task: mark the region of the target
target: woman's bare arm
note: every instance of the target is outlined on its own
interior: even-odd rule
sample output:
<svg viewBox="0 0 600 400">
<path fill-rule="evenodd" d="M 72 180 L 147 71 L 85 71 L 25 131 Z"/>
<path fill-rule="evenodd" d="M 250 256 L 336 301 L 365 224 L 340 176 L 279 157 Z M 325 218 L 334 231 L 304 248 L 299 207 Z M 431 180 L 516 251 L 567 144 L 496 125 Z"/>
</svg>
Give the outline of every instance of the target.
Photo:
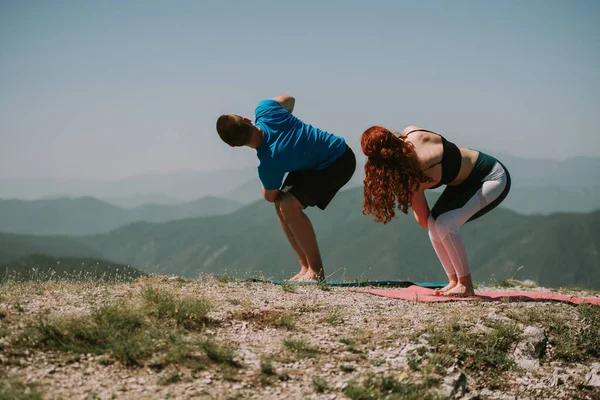
<svg viewBox="0 0 600 400">
<path fill-rule="evenodd" d="M 425 171 L 425 175 L 432 180 L 431 181 L 422 183 L 419 186 L 412 194 L 412 207 L 415 219 L 423 228 L 427 228 L 427 222 L 430 214 L 430 210 L 425 196 L 424 191 L 436 185 L 441 180 L 441 164 L 436 164 Z"/>
<path fill-rule="evenodd" d="M 428 228 L 427 224 L 430 213 L 430 210 L 426 199 L 424 194 L 424 190 L 419 189 L 413 193 L 412 200 L 412 207 L 415 219 L 423 228 Z"/>
</svg>

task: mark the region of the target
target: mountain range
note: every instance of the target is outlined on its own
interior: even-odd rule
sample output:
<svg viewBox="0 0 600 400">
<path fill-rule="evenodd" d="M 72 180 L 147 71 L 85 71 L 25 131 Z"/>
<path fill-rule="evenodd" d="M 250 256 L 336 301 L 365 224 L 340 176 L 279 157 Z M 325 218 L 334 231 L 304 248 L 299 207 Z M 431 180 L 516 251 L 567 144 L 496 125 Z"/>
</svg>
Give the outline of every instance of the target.
<svg viewBox="0 0 600 400">
<path fill-rule="evenodd" d="M 222 198 L 228 198 L 240 203 L 248 204 L 261 198 L 260 185 L 254 167 L 236 169 L 204 172 L 183 171 L 166 173 L 154 173 L 112 181 L 75 179 L 13 178 L 0 179 L 0 198 L 9 199 L 55 199 L 59 197 L 93 197 L 123 208 L 132 208 L 150 203 L 173 205 L 186 203 L 205 196 L 216 196 Z M 600 157 L 575 157 L 560 161 L 547 159 L 532 159 L 488 152 L 502 161 L 512 175 L 513 189 L 504 206 L 521 213 L 531 214 L 538 213 L 546 214 L 554 212 L 588 212 L 600 208 L 600 183 L 596 175 L 600 167 Z M 355 148 L 359 156 L 356 173 L 347 188 L 357 187 L 362 185 L 364 159 Z"/>
<path fill-rule="evenodd" d="M 0 262 L 13 260 L 35 252 L 55 256 L 90 257 L 133 266 L 144 271 L 193 277 L 201 273 L 228 274 L 240 277 L 264 276 L 279 279 L 291 276 L 298 268 L 295 256 L 280 229 L 272 204 L 260 201 L 224 215 L 190 218 L 162 223 L 137 222 L 107 233 L 77 237 L 0 234 Z M 600 231 L 596 228 L 600 222 L 600 211 L 588 213 L 556 213 L 549 215 L 523 215 L 501 207 L 482 218 L 467 224 L 459 230 L 467 247 L 474 277 L 477 282 L 510 278 L 531 279 L 545 286 L 575 285 L 596 288 L 600 288 Z M 356 188 L 341 192 L 325 212 L 313 208 L 307 211 L 315 227 L 329 280 L 358 279 L 395 279 L 419 281 L 444 279 L 444 273 L 430 244 L 426 230 L 421 228 L 410 215 L 400 215 L 388 225 L 377 224 L 370 218 L 361 214 L 362 189 Z M 431 205 L 435 201 L 437 194 L 427 195 Z"/>
<path fill-rule="evenodd" d="M 78 239 L 86 246 L 93 249 L 108 259 L 132 265 L 146 271 L 192 276 L 202 273 L 223 273 L 248 277 L 260 275 L 276 278 L 291 276 L 298 267 L 294 254 L 281 231 L 271 203 L 257 202 L 226 215 L 181 220 L 160 224 L 136 223 L 105 234 L 88 236 Z M 600 211 L 589 213 L 558 213 L 547 216 L 537 215 L 521 215 L 503 208 L 498 208 L 484 217 L 465 225 L 460 231 L 468 250 L 475 280 L 482 281 L 514 277 L 532 279 L 542 285 L 554 286 L 569 285 L 600 287 L 600 231 L 596 228 L 600 222 Z M 340 192 L 325 213 L 311 208 L 308 212 L 315 227 L 327 272 L 332 280 L 364 278 L 377 279 L 437 280 L 444 279 L 444 273 L 430 244 L 427 233 L 409 216 L 402 215 L 387 225 L 377 224 L 361 214 L 362 192 L 359 188 Z M 428 197 L 431 204 L 435 201 L 436 193 Z"/>
<path fill-rule="evenodd" d="M 0 200 L 0 231 L 13 233 L 43 235 L 82 235 L 106 232 L 136 221 L 163 222 L 191 217 L 224 214 L 239 208 L 242 204 L 230 199 L 207 196 L 191 202 L 173 205 L 157 204 L 147 204 L 128 209 L 118 207 L 103 201 L 91 197 L 75 198 L 63 198 L 39 200 Z"/>
<path fill-rule="evenodd" d="M 54 198 L 59 197 L 93 197 L 103 200 L 112 200 L 127 207 L 134 207 L 147 203 L 150 196 L 150 202 L 164 201 L 166 195 L 169 202 L 188 202 L 206 196 L 218 196 L 252 179 L 256 174 L 256 168 L 236 169 L 199 172 L 193 171 L 180 171 L 165 173 L 152 173 L 112 181 L 93 179 L 80 179 L 34 178 L 0 178 L 0 198 L 9 199 L 21 199 L 34 200 L 50 196 Z"/>
<path fill-rule="evenodd" d="M 528 159 L 501 154 L 496 155 L 511 173 L 512 185 L 510 196 L 504 201 L 503 206 L 522 214 L 548 214 L 558 212 L 589 212 L 600 209 L 600 182 L 596 175 L 596 171 L 600 171 L 600 158 L 578 157 L 561 161 L 538 159 Z M 248 204 L 261 198 L 260 183 L 256 177 L 223 195 L 242 203 Z M 356 173 L 346 188 L 361 187 L 364 175 L 364 166 L 359 162 Z"/>
</svg>

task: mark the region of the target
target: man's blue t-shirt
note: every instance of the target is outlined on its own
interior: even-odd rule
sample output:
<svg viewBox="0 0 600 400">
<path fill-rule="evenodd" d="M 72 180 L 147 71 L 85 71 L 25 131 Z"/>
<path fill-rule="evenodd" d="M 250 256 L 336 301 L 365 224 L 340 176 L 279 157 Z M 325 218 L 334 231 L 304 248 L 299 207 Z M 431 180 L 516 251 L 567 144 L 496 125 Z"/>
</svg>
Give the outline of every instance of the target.
<svg viewBox="0 0 600 400">
<path fill-rule="evenodd" d="M 255 124 L 263 133 L 263 140 L 257 151 L 257 155 L 260 161 L 258 168 L 259 177 L 265 190 L 279 189 L 286 173 L 291 171 L 318 170 L 324 169 L 330 165 L 346 151 L 346 144 L 344 138 L 321 130 L 303 122 L 286 110 L 276 100 L 264 100 L 259 102 L 255 112 Z"/>
</svg>

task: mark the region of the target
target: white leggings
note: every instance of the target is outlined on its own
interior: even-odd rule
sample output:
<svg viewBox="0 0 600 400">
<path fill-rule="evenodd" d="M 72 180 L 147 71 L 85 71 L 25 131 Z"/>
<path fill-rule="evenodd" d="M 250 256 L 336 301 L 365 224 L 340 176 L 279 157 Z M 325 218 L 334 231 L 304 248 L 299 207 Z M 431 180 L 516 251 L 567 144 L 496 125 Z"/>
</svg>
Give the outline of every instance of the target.
<svg viewBox="0 0 600 400">
<path fill-rule="evenodd" d="M 465 247 L 457 232 L 458 228 L 464 224 L 476 213 L 498 198 L 503 192 L 507 184 L 507 176 L 504 168 L 497 161 L 492 170 L 482 181 L 481 188 L 460 208 L 445 212 L 435 219 L 430 215 L 428 221 L 428 228 L 429 236 L 438 257 L 448 276 L 455 275 L 459 277 L 470 275 L 470 268 Z"/>
</svg>

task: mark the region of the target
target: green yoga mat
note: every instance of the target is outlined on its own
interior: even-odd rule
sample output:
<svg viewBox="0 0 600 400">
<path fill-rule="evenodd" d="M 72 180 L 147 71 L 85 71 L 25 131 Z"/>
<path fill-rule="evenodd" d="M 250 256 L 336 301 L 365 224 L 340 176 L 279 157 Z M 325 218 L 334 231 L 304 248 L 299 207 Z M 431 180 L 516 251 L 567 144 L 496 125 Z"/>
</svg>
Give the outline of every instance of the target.
<svg viewBox="0 0 600 400">
<path fill-rule="evenodd" d="M 428 288 L 440 288 L 446 286 L 447 282 L 425 282 L 415 283 L 408 281 L 362 281 L 358 282 L 326 282 L 326 286 L 337 287 L 363 287 L 367 286 L 374 287 L 409 287 L 413 285 Z M 287 281 L 269 280 L 253 278 L 245 281 L 265 283 L 270 283 L 278 285 L 284 284 L 305 285 L 315 285 L 317 282 L 293 282 Z"/>
</svg>

